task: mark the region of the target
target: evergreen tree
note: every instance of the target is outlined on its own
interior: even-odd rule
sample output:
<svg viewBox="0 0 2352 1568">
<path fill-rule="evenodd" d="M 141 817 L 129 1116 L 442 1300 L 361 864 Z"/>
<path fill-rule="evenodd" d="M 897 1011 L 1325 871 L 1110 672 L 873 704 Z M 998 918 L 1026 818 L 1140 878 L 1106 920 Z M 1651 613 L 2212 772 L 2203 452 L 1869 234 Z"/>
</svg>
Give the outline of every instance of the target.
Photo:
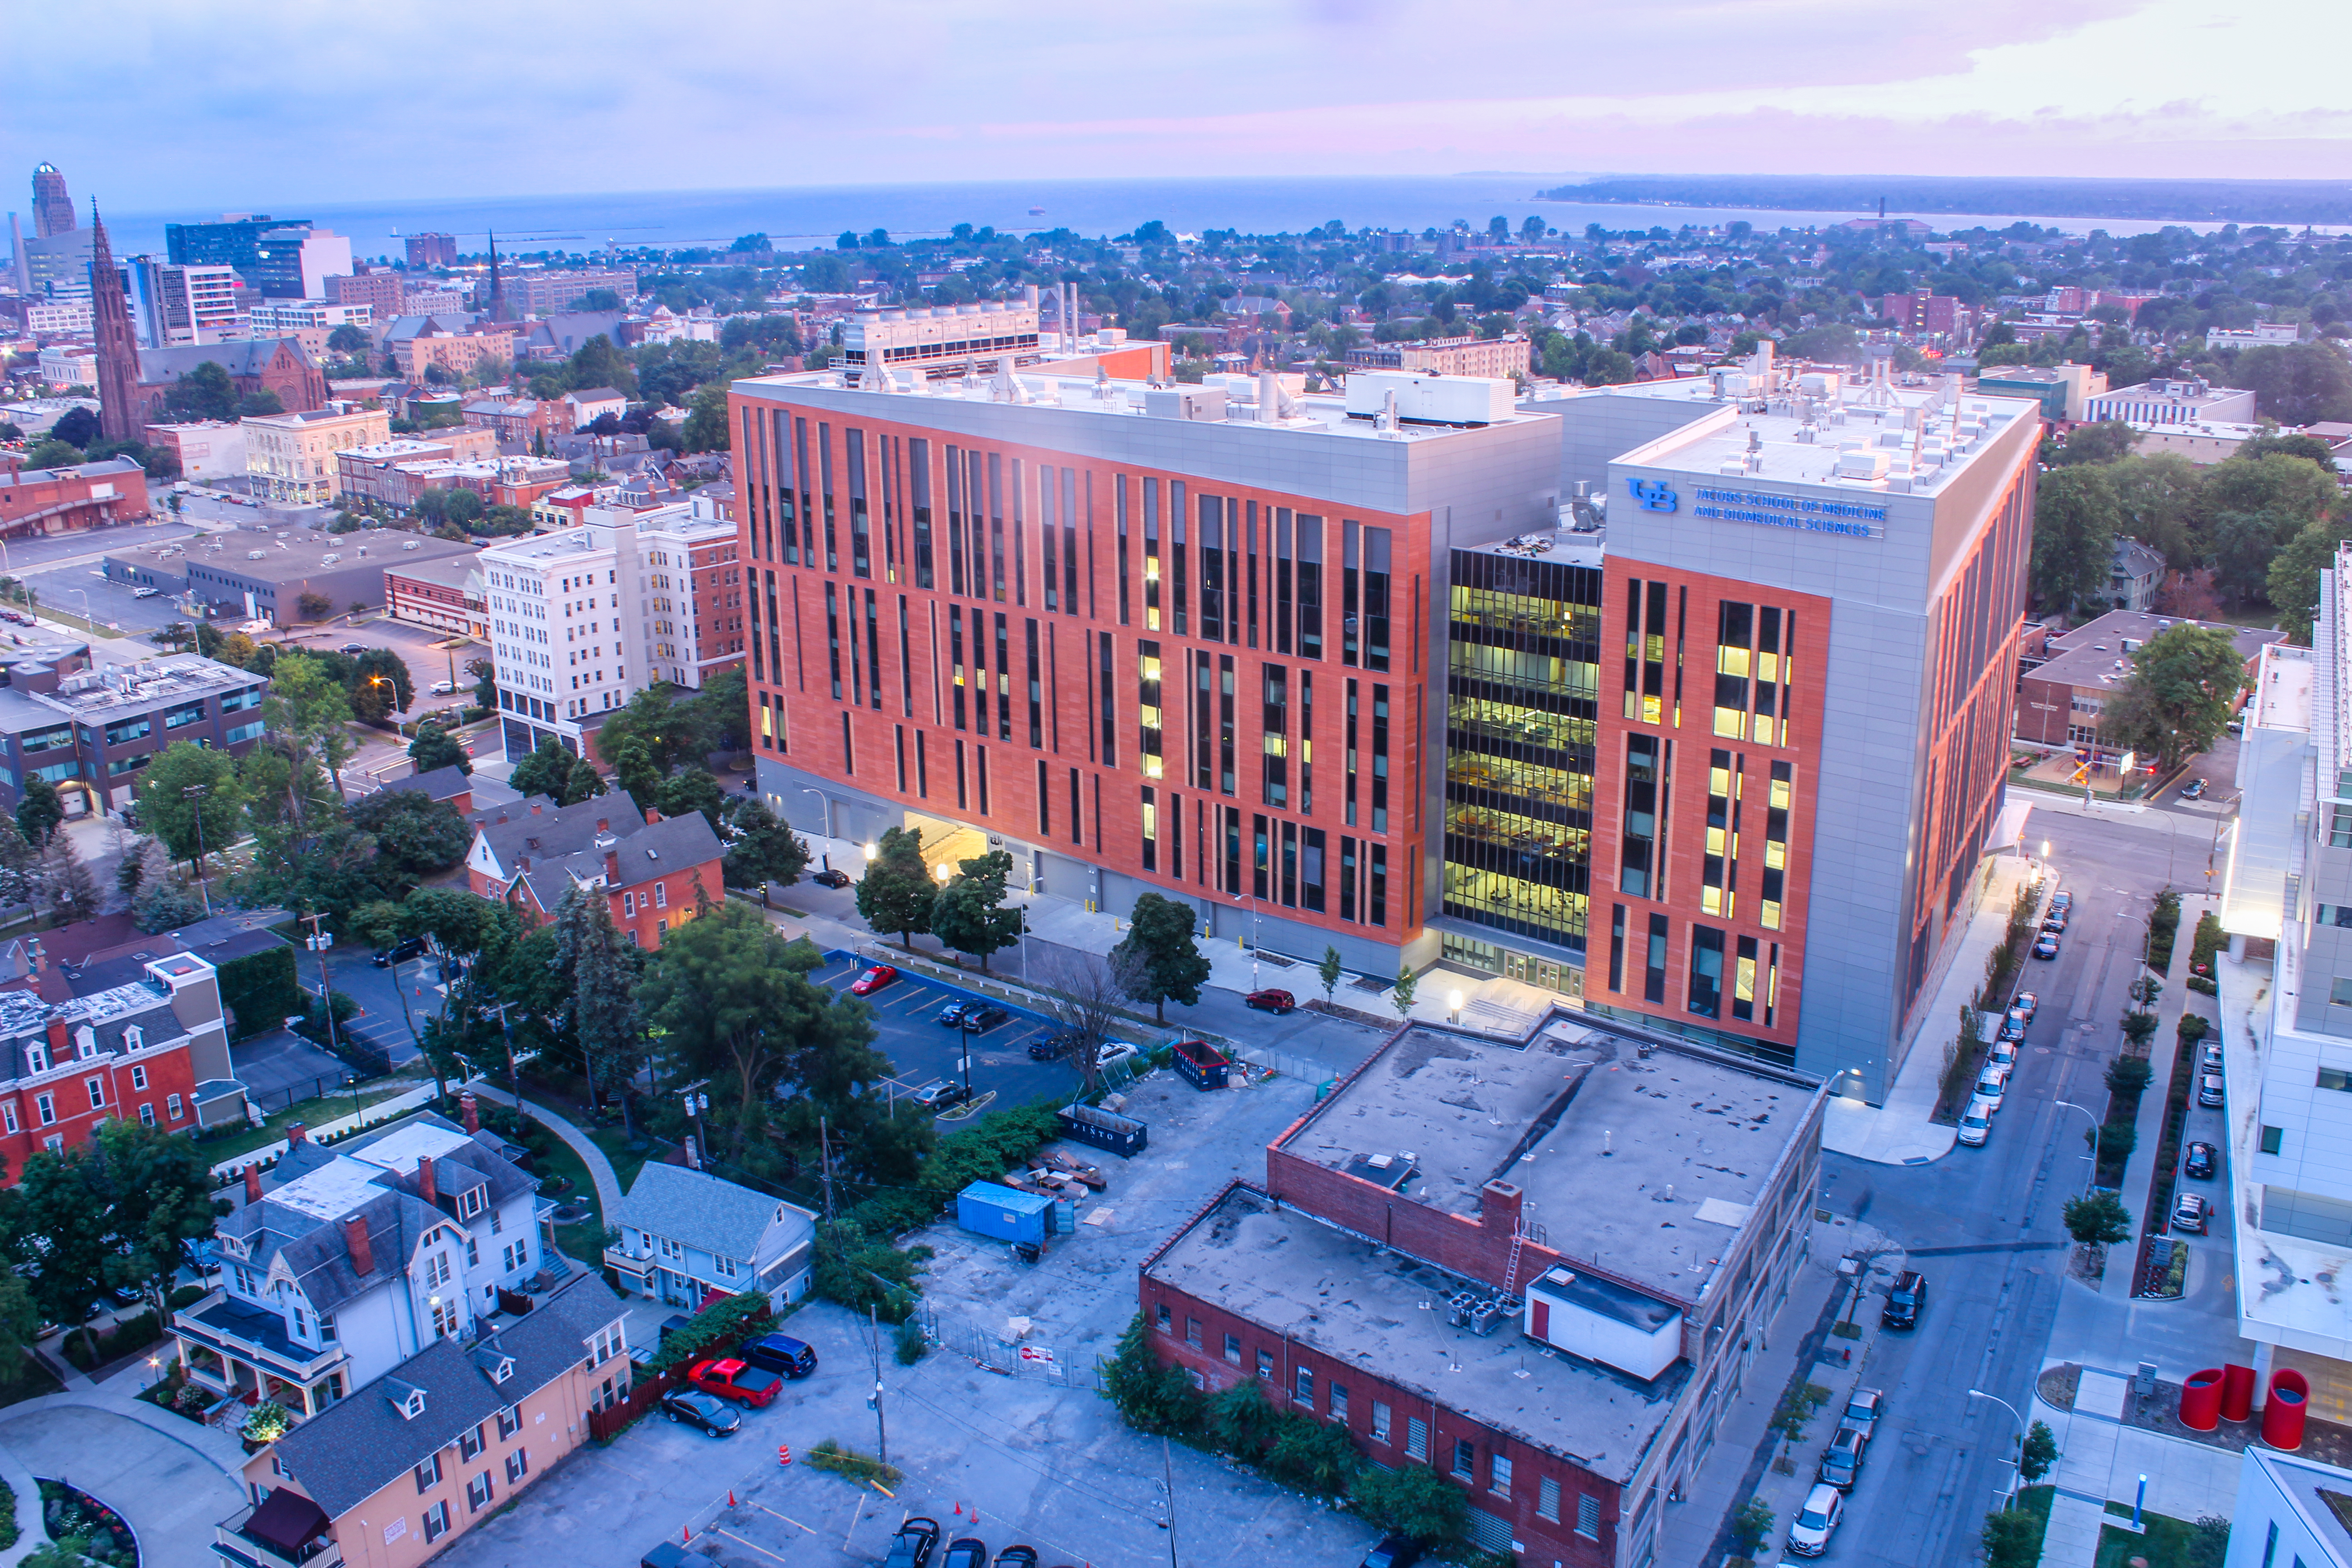
<svg viewBox="0 0 2352 1568">
<path fill-rule="evenodd" d="M 610 916 L 609 900 L 601 889 L 576 887 L 566 892 L 556 912 L 553 968 L 569 983 L 565 1016 L 580 1046 L 592 1106 L 598 1103 L 600 1074 L 607 1094 L 619 1097 L 625 1128 L 635 1136 L 629 1090 L 643 1060 L 642 1035 L 633 1000 L 640 973 L 641 951 L 625 940 Z"/>
<path fill-rule="evenodd" d="M 460 742 L 448 734 L 441 725 L 427 722 L 419 726 L 417 734 L 407 750 L 416 773 L 424 773 L 445 767 L 456 767 L 469 776 L 473 770 L 472 761 Z"/>
<path fill-rule="evenodd" d="M 50 781 L 33 774 L 28 778 L 16 815 L 16 822 L 20 834 L 36 850 L 44 848 L 64 818 L 65 812 L 58 792 Z"/>
</svg>

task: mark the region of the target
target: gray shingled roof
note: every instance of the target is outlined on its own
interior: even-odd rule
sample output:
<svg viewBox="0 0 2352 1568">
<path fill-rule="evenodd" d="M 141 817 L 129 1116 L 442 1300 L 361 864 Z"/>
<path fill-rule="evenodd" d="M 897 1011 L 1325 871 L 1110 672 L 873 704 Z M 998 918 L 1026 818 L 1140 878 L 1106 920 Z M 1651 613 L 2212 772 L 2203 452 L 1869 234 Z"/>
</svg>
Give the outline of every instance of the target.
<svg viewBox="0 0 2352 1568">
<path fill-rule="evenodd" d="M 500 823 L 492 813 L 478 809 L 473 817 L 476 827 L 508 874 L 514 874 L 519 858 L 551 862 L 590 848 L 600 833 L 600 821 L 615 839 L 629 838 L 646 826 L 643 811 L 625 792 L 616 792 L 561 807 L 541 796 L 513 806 L 494 808 L 507 818 Z"/>
<path fill-rule="evenodd" d="M 275 358 L 281 345 L 290 352 L 297 363 L 309 367 L 315 363 L 297 337 L 283 337 L 139 350 L 141 381 L 147 383 L 171 381 L 205 363 L 218 363 L 233 376 L 258 376 Z"/>
<path fill-rule="evenodd" d="M 470 776 L 459 766 L 452 764 L 408 776 L 386 781 L 381 785 L 382 790 L 407 790 L 422 792 L 436 802 L 446 802 L 458 795 L 470 793 L 473 785 Z"/>
<path fill-rule="evenodd" d="M 583 1361 L 593 1335 L 625 1316 L 621 1302 L 599 1277 L 583 1274 L 556 1289 L 520 1320 L 472 1347 L 440 1339 L 368 1386 L 295 1426 L 275 1446 L 275 1458 L 331 1519 L 340 1518 L 477 1426 L 548 1385 Z M 506 1384 L 494 1384 L 476 1355 L 486 1349 L 513 1358 L 513 1371 Z M 394 1404 L 395 1391 L 422 1390 L 425 1407 L 420 1415 L 406 1417 Z M 542 1468 L 552 1456 L 534 1461 Z"/>
<path fill-rule="evenodd" d="M 616 1225 L 679 1242 L 688 1247 L 748 1262 L 754 1258 L 760 1242 L 783 1205 L 779 1200 L 713 1175 L 667 1163 L 650 1163 L 644 1166 L 621 1205 Z"/>
<path fill-rule="evenodd" d="M 725 848 L 701 812 L 698 811 L 645 826 L 610 847 L 621 866 L 614 889 L 635 886 L 671 873 L 683 873 L 721 858 Z M 552 912 L 571 887 L 606 876 L 605 850 L 592 847 L 557 860 L 543 862 L 534 855 L 523 879 L 541 907 Z M 703 889 L 715 902 L 725 897 L 721 878 L 715 873 L 703 878 Z M 686 889 L 674 889 L 671 904 L 690 909 L 694 901 Z"/>
</svg>

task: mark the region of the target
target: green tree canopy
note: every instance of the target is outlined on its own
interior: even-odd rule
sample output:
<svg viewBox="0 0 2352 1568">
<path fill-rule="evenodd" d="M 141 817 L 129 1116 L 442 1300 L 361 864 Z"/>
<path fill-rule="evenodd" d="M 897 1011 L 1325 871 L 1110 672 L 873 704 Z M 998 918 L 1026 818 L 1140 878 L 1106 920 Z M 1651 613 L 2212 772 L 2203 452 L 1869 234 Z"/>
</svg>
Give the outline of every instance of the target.
<svg viewBox="0 0 2352 1568">
<path fill-rule="evenodd" d="M 553 738 L 542 740 L 532 752 L 515 764 L 509 776 L 509 786 L 522 797 L 544 796 L 562 804 L 575 756 Z"/>
<path fill-rule="evenodd" d="M 44 847 L 63 820 L 66 813 L 59 794 L 53 784 L 37 774 L 29 775 L 15 817 L 19 835 L 36 849 Z"/>
<path fill-rule="evenodd" d="M 805 841 L 762 802 L 752 798 L 737 806 L 729 826 L 732 836 L 724 860 L 725 879 L 730 886 L 793 885 L 803 876 L 811 855 Z"/>
<path fill-rule="evenodd" d="M 434 801 L 420 790 L 394 788 L 380 790 L 353 804 L 349 812 L 352 824 L 375 837 L 380 867 L 400 879 L 411 879 L 453 868 L 464 859 L 473 831 L 449 803 Z"/>
<path fill-rule="evenodd" d="M 2333 470 L 2299 457 L 2274 452 L 2251 458 L 2234 456 L 2205 471 L 2202 501 L 2208 514 L 2233 512 L 2272 514 L 2293 520 L 2284 526 L 2286 536 L 2336 506 L 2339 493 Z"/>
<path fill-rule="evenodd" d="M 1023 910 L 1003 907 L 1013 863 L 1011 856 L 1001 850 L 959 861 L 959 874 L 940 890 L 931 906 L 931 931 L 947 947 L 979 957 L 983 973 L 989 973 L 989 956 L 994 952 L 1015 944 L 1025 928 Z"/>
<path fill-rule="evenodd" d="M 580 1050 L 592 1100 L 603 1094 L 618 1094 L 626 1122 L 630 1117 L 628 1085 L 644 1060 L 644 1040 L 635 999 L 644 957 L 642 951 L 625 939 L 611 918 L 609 898 L 602 889 L 577 886 L 565 893 L 554 918 L 553 970 L 568 992 L 562 1014 Z"/>
<path fill-rule="evenodd" d="M 363 721 L 380 721 L 392 711 L 408 711 L 415 699 L 415 687 L 409 668 L 397 653 L 385 647 L 370 647 L 355 657 L 349 670 L 347 688 L 353 716 Z"/>
<path fill-rule="evenodd" d="M 2170 453 L 2127 457 L 2105 467 L 2118 506 L 2117 533 L 2135 539 L 2163 554 L 2169 569 L 2179 572 L 2193 571 L 2206 563 L 2199 525 L 2203 481 L 2201 470 L 2186 457 Z"/>
<path fill-rule="evenodd" d="M 2156 759 L 2160 773 L 2168 773 L 2189 758 L 2207 751 L 2225 729 L 2245 680 L 2244 661 L 2229 629 L 2181 623 L 2156 635 L 2132 653 L 2134 668 L 2108 700 L 2101 719 L 2102 740 Z"/>
<path fill-rule="evenodd" d="M 2305 426 L 2315 422 L 2352 420 L 2352 368 L 2341 350 L 2327 342 L 2262 346 L 2245 352 L 2239 357 L 2234 380 L 2255 393 L 2257 412 L 2287 426 Z"/>
<path fill-rule="evenodd" d="M 1164 1004 L 1171 999 L 1188 1006 L 1197 1005 L 1201 987 L 1210 976 L 1210 963 L 1194 941 L 1195 913 L 1192 907 L 1152 891 L 1139 895 L 1131 913 L 1129 929 L 1111 954 L 1114 968 L 1127 982 L 1133 999 L 1153 1005 L 1157 1021 L 1164 1022 Z"/>
<path fill-rule="evenodd" d="M 160 838 L 175 860 L 195 862 L 200 854 L 222 851 L 243 837 L 246 798 L 235 761 L 225 752 L 177 741 L 157 755 L 140 779 L 138 797 L 142 820 Z"/>
<path fill-rule="evenodd" d="M 2063 613 L 2102 597 L 2112 574 L 2112 544 L 2120 519 L 2120 508 L 2106 473 L 2095 465 L 2053 469 L 2042 477 L 2036 499 L 2031 573 L 2036 599 L 2052 609 Z"/>
<path fill-rule="evenodd" d="M 913 934 L 929 932 L 939 889 L 921 853 L 921 828 L 887 828 L 877 844 L 878 853 L 855 888 L 856 906 L 860 916 L 877 932 L 897 931 L 909 952 Z"/>
<path fill-rule="evenodd" d="M 2138 436 L 2129 425 L 2114 419 L 2078 426 L 2069 433 L 2052 461 L 2058 466 L 2111 463 L 2128 455 Z"/>
<path fill-rule="evenodd" d="M 416 735 L 407 751 L 417 773 L 425 773 L 446 767 L 456 767 L 469 776 L 473 770 L 472 761 L 462 744 L 438 724 L 427 722 L 419 725 Z"/>
</svg>

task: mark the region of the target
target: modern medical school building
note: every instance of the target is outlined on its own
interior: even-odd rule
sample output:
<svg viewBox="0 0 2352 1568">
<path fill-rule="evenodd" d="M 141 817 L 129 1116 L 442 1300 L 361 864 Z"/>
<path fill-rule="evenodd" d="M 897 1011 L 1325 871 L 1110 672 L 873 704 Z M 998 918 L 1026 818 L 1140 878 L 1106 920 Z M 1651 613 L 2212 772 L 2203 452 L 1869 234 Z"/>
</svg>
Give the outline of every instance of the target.
<svg viewBox="0 0 2352 1568">
<path fill-rule="evenodd" d="M 1351 374 L 1344 396 L 1303 396 L 1278 376 L 1153 385 L 1039 364 L 944 381 L 888 368 L 743 379 L 731 393 L 760 788 L 803 827 L 854 840 L 919 825 L 935 859 L 1003 847 L 1036 891 L 1124 913 L 1146 889 L 1193 902 L 1209 931 L 1311 960 L 1329 946 L 1372 975 L 1437 965 L 1520 979 L 1611 1015 L 1832 1080 L 1834 1091 L 1880 1100 L 1953 926 L 1964 921 L 2000 806 L 2029 545 L 2037 426 L 2029 402 L 1778 367 L 1763 353 L 1740 371 L 1521 402 L 1508 382 L 1396 371 Z"/>
</svg>

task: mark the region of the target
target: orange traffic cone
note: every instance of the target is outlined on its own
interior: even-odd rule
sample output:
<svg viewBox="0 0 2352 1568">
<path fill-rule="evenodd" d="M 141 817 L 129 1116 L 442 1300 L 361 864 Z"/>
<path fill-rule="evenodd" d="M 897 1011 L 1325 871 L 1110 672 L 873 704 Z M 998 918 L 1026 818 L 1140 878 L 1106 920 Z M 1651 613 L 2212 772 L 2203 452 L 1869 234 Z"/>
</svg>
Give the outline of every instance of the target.
<svg viewBox="0 0 2352 1568">
<path fill-rule="evenodd" d="M 730 1509 L 738 1506 L 734 1492 L 730 1487 L 728 1496 L 728 1505 Z"/>
</svg>

